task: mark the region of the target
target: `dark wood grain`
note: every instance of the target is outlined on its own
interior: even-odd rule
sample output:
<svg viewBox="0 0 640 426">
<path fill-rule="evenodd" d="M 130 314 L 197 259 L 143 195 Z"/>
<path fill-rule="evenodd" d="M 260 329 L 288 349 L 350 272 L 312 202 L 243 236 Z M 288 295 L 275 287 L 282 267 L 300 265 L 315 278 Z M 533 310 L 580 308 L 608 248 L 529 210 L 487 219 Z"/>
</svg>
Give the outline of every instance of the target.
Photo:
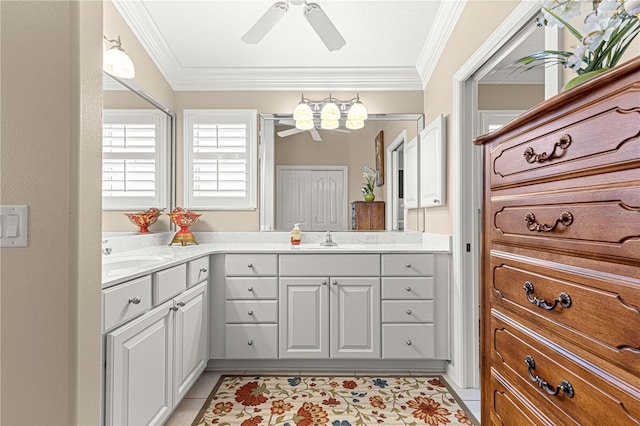
<svg viewBox="0 0 640 426">
<path fill-rule="evenodd" d="M 385 204 L 383 201 L 363 202 L 360 201 L 352 203 L 352 207 L 355 211 L 355 230 L 385 230 Z"/>
</svg>

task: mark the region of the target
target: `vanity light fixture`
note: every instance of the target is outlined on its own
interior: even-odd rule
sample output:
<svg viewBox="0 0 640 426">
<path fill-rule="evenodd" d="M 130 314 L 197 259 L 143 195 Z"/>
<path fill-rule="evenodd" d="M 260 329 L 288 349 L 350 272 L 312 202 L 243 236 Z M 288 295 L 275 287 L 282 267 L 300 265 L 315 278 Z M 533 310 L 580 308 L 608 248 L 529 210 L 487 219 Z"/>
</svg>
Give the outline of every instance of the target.
<svg viewBox="0 0 640 426">
<path fill-rule="evenodd" d="M 343 101 L 333 98 L 330 93 L 328 98 L 318 101 L 311 100 L 302 96 L 302 98 L 294 110 L 293 117 L 296 122 L 296 128 L 303 130 L 308 130 L 314 126 L 314 119 L 319 115 L 320 129 L 335 129 L 339 127 L 341 120 L 345 120 L 345 126 L 350 129 L 359 129 L 364 127 L 364 121 L 369 117 L 366 109 L 359 98 L 359 94 L 354 98 L 347 101 Z"/>
<path fill-rule="evenodd" d="M 121 45 L 120 35 L 117 39 L 109 40 L 104 36 L 105 44 L 104 42 L 103 63 L 103 70 L 109 74 L 117 77 L 130 79 L 135 77 L 135 68 L 132 60 L 126 53 Z M 109 48 L 106 43 L 112 43 L 113 45 Z"/>
</svg>

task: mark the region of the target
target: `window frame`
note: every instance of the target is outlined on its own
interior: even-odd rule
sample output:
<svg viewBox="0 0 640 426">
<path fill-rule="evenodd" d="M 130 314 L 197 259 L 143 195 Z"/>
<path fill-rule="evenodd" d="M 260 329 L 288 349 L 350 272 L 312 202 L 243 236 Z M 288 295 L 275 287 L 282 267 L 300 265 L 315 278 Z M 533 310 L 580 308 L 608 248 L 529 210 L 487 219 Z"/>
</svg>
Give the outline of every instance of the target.
<svg viewBox="0 0 640 426">
<path fill-rule="evenodd" d="M 257 183 L 258 169 L 257 152 L 258 148 L 257 127 L 257 110 L 253 109 L 185 109 L 183 116 L 183 154 L 184 160 L 183 167 L 183 188 L 184 192 L 183 201 L 184 207 L 188 209 L 207 210 L 211 211 L 220 210 L 257 210 Z M 247 188 L 245 197 L 193 197 L 193 191 L 194 160 L 198 156 L 194 152 L 193 128 L 195 124 L 213 124 L 245 124 L 247 137 L 246 144 L 246 152 Z"/>
</svg>

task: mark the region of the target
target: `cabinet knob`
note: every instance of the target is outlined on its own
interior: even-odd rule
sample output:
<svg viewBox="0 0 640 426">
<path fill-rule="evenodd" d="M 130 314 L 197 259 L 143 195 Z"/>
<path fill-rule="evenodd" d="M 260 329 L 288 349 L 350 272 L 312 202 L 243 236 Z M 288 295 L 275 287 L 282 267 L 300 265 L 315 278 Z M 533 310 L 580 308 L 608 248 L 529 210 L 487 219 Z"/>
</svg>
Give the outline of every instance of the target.
<svg viewBox="0 0 640 426">
<path fill-rule="evenodd" d="M 407 340 L 406 343 L 408 346 L 411 346 L 412 344 L 411 340 Z"/>
<path fill-rule="evenodd" d="M 248 315 L 251 316 L 252 316 L 254 312 L 251 310 L 252 311 L 248 311 Z"/>
<path fill-rule="evenodd" d="M 411 291 L 411 287 L 409 286 L 407 286 L 406 289 L 407 292 L 410 292 Z"/>
<path fill-rule="evenodd" d="M 248 343 L 249 346 L 252 346 L 253 344 L 253 340 L 249 340 Z"/>
<path fill-rule="evenodd" d="M 181 301 L 182 302 L 178 302 L 176 305 L 179 307 L 183 307 L 187 304 L 186 303 Z"/>
<path fill-rule="evenodd" d="M 252 268 L 253 267 L 252 263 L 250 263 L 246 266 L 249 268 Z"/>
<path fill-rule="evenodd" d="M 412 313 L 412 311 L 410 310 L 408 310 L 406 311 L 407 315 L 411 315 Z"/>
<path fill-rule="evenodd" d="M 406 263 L 405 266 L 407 268 L 411 268 L 411 264 L 410 263 Z"/>
<path fill-rule="evenodd" d="M 253 292 L 253 287 L 248 287 L 248 291 L 251 292 Z"/>
<path fill-rule="evenodd" d="M 207 268 L 202 268 L 201 267 L 200 272 L 205 273 L 207 272 Z"/>
<path fill-rule="evenodd" d="M 132 304 L 136 304 L 136 305 L 140 303 L 141 302 L 141 298 L 136 296 L 137 297 L 133 297 L 128 300 L 128 303 Z"/>
<path fill-rule="evenodd" d="M 339 283 L 335 280 L 333 280 L 332 282 L 332 286 L 333 284 L 334 286 L 338 284 Z"/>
<path fill-rule="evenodd" d="M 322 283 L 322 285 L 326 285 L 327 284 L 327 280 L 323 280 Z"/>
<path fill-rule="evenodd" d="M 439 200 L 438 199 L 434 199 L 433 202 L 434 203 L 439 203 Z"/>
</svg>

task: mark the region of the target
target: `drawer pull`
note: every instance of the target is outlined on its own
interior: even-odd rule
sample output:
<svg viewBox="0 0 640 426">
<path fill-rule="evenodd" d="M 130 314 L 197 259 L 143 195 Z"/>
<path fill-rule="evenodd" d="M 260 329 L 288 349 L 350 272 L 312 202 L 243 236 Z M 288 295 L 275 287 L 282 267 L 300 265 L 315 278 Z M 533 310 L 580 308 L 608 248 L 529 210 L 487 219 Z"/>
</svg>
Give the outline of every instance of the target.
<svg viewBox="0 0 640 426">
<path fill-rule="evenodd" d="M 252 268 L 253 267 L 252 263 L 250 263 L 246 266 L 249 268 Z"/>
<path fill-rule="evenodd" d="M 574 390 L 572 386 L 568 381 L 564 380 L 558 385 L 555 389 L 551 386 L 544 380 L 538 376 L 534 375 L 532 371 L 535 367 L 535 362 L 532 356 L 528 355 L 525 358 L 525 362 L 528 367 L 528 372 L 530 379 L 538 385 L 541 389 L 545 390 L 548 394 L 552 395 L 556 395 L 562 390 L 564 394 L 570 398 L 573 398 L 574 394 Z"/>
<path fill-rule="evenodd" d="M 253 287 L 248 287 L 248 289 L 246 289 L 250 292 L 253 292 Z"/>
<path fill-rule="evenodd" d="M 407 340 L 406 343 L 409 347 L 410 346 L 412 345 L 412 341 L 411 340 Z"/>
<path fill-rule="evenodd" d="M 252 346 L 253 344 L 253 340 L 250 340 L 247 342 L 249 346 Z"/>
<path fill-rule="evenodd" d="M 526 293 L 526 297 L 529 302 L 533 304 L 546 310 L 554 310 L 558 303 L 560 303 L 562 307 L 567 308 L 571 307 L 571 299 L 569 295 L 565 293 L 560 293 L 553 303 L 551 304 L 543 299 L 539 299 L 533 295 L 534 291 L 534 287 L 532 283 L 527 280 L 524 284 L 524 289 Z"/>
<path fill-rule="evenodd" d="M 408 286 L 404 289 L 408 292 L 412 291 L 411 290 L 411 287 Z"/>
<path fill-rule="evenodd" d="M 323 280 L 322 283 L 322 285 L 327 285 L 327 281 L 325 280 Z"/>
<path fill-rule="evenodd" d="M 553 225 L 542 224 L 536 223 L 535 215 L 531 212 L 527 213 L 525 220 L 527 224 L 527 228 L 531 231 L 542 232 L 549 232 L 555 230 L 559 223 L 565 226 L 571 225 L 573 221 L 573 215 L 568 211 L 564 211 L 555 221 Z"/>
<path fill-rule="evenodd" d="M 410 263 L 406 263 L 405 266 L 407 268 L 411 268 L 411 264 Z"/>
<path fill-rule="evenodd" d="M 201 267 L 200 272 L 205 273 L 207 272 L 207 268 L 202 268 Z"/>
<path fill-rule="evenodd" d="M 410 310 L 408 310 L 406 311 L 407 315 L 411 315 L 412 313 L 412 311 Z"/>
<path fill-rule="evenodd" d="M 175 304 L 177 305 L 172 307 L 169 309 L 175 312 L 179 310 L 179 308 L 183 307 L 187 304 L 184 302 L 179 302 Z"/>
<path fill-rule="evenodd" d="M 537 155 L 532 147 L 528 147 L 524 152 L 524 156 L 527 162 L 531 164 L 536 163 L 542 163 L 546 161 L 554 158 L 557 149 L 566 150 L 570 145 L 572 140 L 570 135 L 566 134 L 561 136 L 559 141 L 555 143 L 553 149 L 549 155 L 545 152 Z M 558 157 L 559 157 L 563 154 L 559 154 Z"/>
<path fill-rule="evenodd" d="M 338 284 L 339 283 L 335 280 L 333 280 L 332 283 L 334 286 Z"/>
<path fill-rule="evenodd" d="M 248 315 L 251 316 L 253 316 L 254 312 L 251 310 L 252 311 L 248 311 Z"/>
<path fill-rule="evenodd" d="M 141 302 L 141 298 L 136 296 L 137 297 L 133 297 L 128 300 L 128 303 L 137 305 L 138 304 Z"/>
</svg>

